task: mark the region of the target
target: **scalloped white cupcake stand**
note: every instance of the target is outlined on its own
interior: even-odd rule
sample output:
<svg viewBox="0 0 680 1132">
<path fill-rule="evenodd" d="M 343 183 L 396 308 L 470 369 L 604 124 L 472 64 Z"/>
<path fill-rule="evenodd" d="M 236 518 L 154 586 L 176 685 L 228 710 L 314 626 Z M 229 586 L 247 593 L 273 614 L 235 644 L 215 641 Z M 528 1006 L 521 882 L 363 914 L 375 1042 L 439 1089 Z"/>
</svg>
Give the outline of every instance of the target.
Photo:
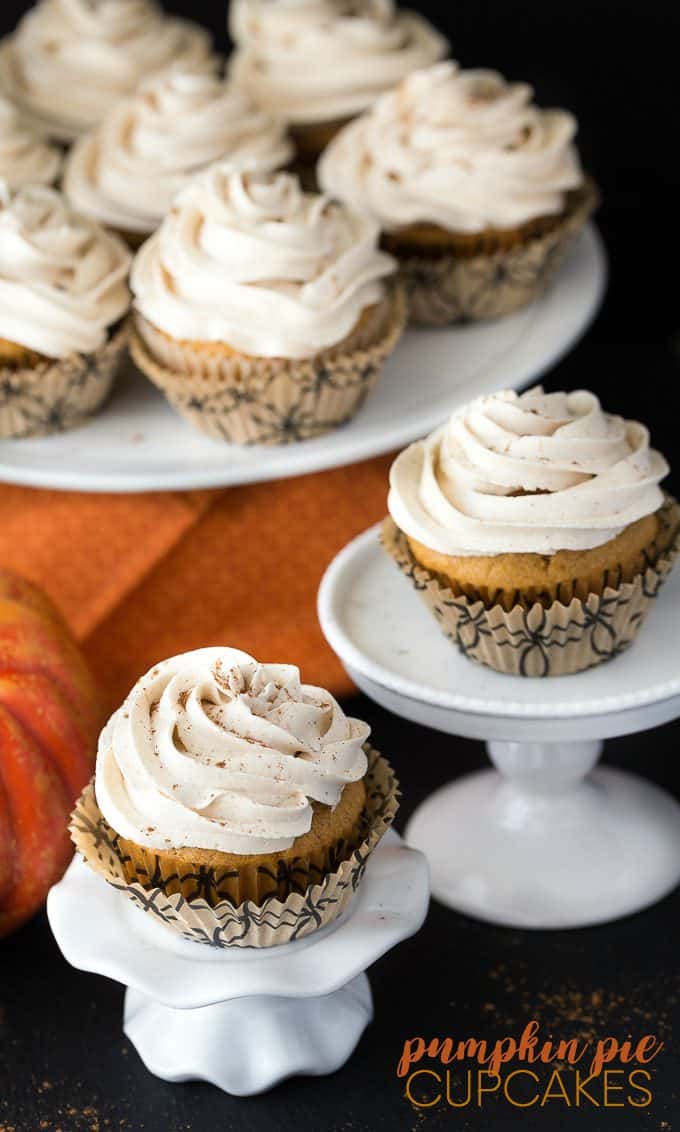
<svg viewBox="0 0 680 1132">
<path fill-rule="evenodd" d="M 350 543 L 330 565 L 319 591 L 319 617 L 325 635 L 355 683 L 374 700 L 399 716 L 450 734 L 486 740 L 488 753 L 497 769 L 464 776 L 434 793 L 417 809 L 407 829 L 407 842 L 425 852 L 431 867 L 433 895 L 449 907 L 492 922 L 526 928 L 567 928 L 607 921 L 637 911 L 669 893 L 680 880 L 680 807 L 670 795 L 635 775 L 596 766 L 605 738 L 642 732 L 680 716 L 680 568 L 672 573 L 630 650 L 587 672 L 542 680 L 501 675 L 464 658 L 443 635 L 430 611 L 379 545 L 377 526 Z M 642 735 L 637 746 L 642 767 L 645 748 L 654 738 Z M 414 752 L 412 776 L 426 750 Z"/>
<path fill-rule="evenodd" d="M 289 1076 L 300 1074 L 320 1075 L 334 1072 L 348 1059 L 373 1015 L 372 996 L 365 969 L 399 942 L 417 932 L 425 919 L 429 897 L 428 867 L 422 854 L 406 846 L 390 829 L 369 859 L 364 877 L 349 908 L 339 920 L 296 942 L 267 949 L 240 948 L 220 949 L 182 939 L 96 875 L 78 856 L 48 896 L 48 918 L 55 938 L 67 961 L 78 969 L 107 976 L 125 985 L 124 1031 L 150 1072 L 168 1081 L 205 1080 L 236 1096 L 259 1094 Z"/>
</svg>

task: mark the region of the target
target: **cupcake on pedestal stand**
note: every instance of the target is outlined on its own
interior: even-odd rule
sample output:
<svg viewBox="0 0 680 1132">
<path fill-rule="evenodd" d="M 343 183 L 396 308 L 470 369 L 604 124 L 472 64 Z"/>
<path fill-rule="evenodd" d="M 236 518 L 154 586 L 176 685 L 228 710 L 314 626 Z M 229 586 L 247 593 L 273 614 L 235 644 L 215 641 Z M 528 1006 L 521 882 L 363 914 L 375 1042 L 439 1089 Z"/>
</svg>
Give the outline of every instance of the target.
<svg viewBox="0 0 680 1132">
<path fill-rule="evenodd" d="M 538 403 L 540 394 L 533 390 L 519 398 L 507 394 L 512 429 L 496 405 L 474 407 L 475 429 L 459 431 L 471 418 L 461 411 L 454 426 L 410 450 L 409 462 L 421 458 L 419 486 L 408 495 L 402 455 L 393 469 L 390 509 L 397 523 L 373 529 L 349 544 L 330 566 L 319 590 L 319 616 L 325 635 L 358 686 L 381 705 L 403 717 L 450 734 L 485 740 L 495 768 L 463 778 L 438 791 L 419 807 L 406 830 L 409 843 L 424 851 L 430 861 L 433 895 L 452 908 L 496 923 L 529 928 L 567 928 L 602 922 L 637 911 L 666 895 L 680 880 L 680 807 L 668 794 L 633 774 L 596 766 L 605 738 L 641 732 L 680 716 L 680 575 L 670 576 L 657 602 L 653 601 L 670 572 L 677 546 L 677 506 L 664 498 L 656 485 L 667 469 L 639 426 L 601 413 L 597 400 Z M 423 567 L 413 548 L 425 541 L 431 550 L 444 552 L 429 527 L 428 541 L 402 529 L 408 522 L 394 495 L 402 488 L 411 513 L 418 499 L 443 516 L 462 447 L 487 437 L 487 466 L 502 476 L 503 460 L 519 458 L 515 431 L 524 398 L 535 427 L 543 430 L 540 445 L 544 471 L 560 442 L 559 430 L 568 427 L 571 452 L 588 450 L 592 469 L 558 501 L 563 521 L 573 497 L 572 530 L 580 503 L 597 495 L 600 503 L 621 505 L 628 495 L 628 520 L 610 526 L 632 528 L 640 510 L 658 522 L 638 574 L 629 560 L 620 562 L 620 582 L 608 574 L 601 593 L 581 592 L 579 578 L 571 577 L 571 597 L 558 588 L 561 603 L 536 600 L 530 611 L 523 607 L 519 588 L 512 608 L 499 587 L 494 599 L 479 594 Z M 509 505 L 522 512 L 527 497 L 517 492 L 467 500 L 468 508 Z M 559 561 L 548 554 L 517 556 L 542 558 L 555 586 Z M 552 505 L 550 491 L 529 497 L 546 510 Z M 459 560 L 443 554 L 439 567 L 453 570 Z M 481 527 L 492 538 L 494 522 L 488 517 Z M 596 447 L 603 469 L 593 470 Z M 523 436 L 519 453 L 533 448 Z"/>
<path fill-rule="evenodd" d="M 237 649 L 202 649 L 161 663 L 140 680 L 101 734 L 95 779 L 78 799 L 70 829 L 80 854 L 48 897 L 48 917 L 64 957 L 75 967 L 104 975 L 126 985 L 124 1031 L 151 1072 L 169 1081 L 204 1079 L 235 1095 L 256 1094 L 293 1074 L 328 1074 L 346 1062 L 373 1014 L 366 968 L 398 942 L 417 931 L 425 918 L 429 895 L 426 860 L 389 829 L 398 805 L 398 788 L 387 761 L 367 744 L 368 726 L 346 716 L 327 691 L 300 683 L 298 670 L 291 665 L 261 665 Z"/>
</svg>

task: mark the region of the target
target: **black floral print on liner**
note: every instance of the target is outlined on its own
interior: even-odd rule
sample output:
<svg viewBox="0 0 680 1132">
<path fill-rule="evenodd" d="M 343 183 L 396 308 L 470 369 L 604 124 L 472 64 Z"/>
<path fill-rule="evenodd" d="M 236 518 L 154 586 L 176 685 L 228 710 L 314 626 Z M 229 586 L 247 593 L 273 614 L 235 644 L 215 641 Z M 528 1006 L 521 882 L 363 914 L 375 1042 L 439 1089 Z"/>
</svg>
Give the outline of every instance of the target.
<svg viewBox="0 0 680 1132">
<path fill-rule="evenodd" d="M 585 224 L 597 204 L 597 194 L 594 186 L 588 185 L 580 205 L 566 215 L 563 222 L 541 235 L 507 248 L 503 248 L 469 257 L 458 257 L 448 254 L 421 256 L 407 254 L 399 255 L 400 277 L 407 290 L 410 322 L 423 325 L 442 325 L 477 321 L 505 316 L 525 306 L 544 293 L 560 266 L 573 239 Z"/>
<path fill-rule="evenodd" d="M 271 946 L 296 940 L 331 922 L 345 910 L 362 879 L 368 858 L 392 822 L 398 808 L 399 787 L 391 768 L 379 752 L 367 745 L 368 769 L 365 781 L 367 797 L 361 845 L 331 873 L 326 874 L 319 883 L 312 883 L 303 893 L 293 893 L 283 902 L 274 897 L 259 905 L 247 901 L 237 907 L 225 899 L 213 907 L 203 898 L 187 899 L 179 894 L 167 895 L 153 877 L 145 877 L 138 883 L 127 882 L 116 835 L 97 808 L 92 781 L 85 789 L 76 804 L 69 828 L 73 842 L 91 868 L 117 889 L 125 893 L 137 906 L 189 940 L 221 948 L 237 946 Z"/>
<path fill-rule="evenodd" d="M 140 369 L 164 394 L 172 406 L 193 426 L 216 439 L 244 445 L 285 445 L 321 436 L 348 423 L 360 409 L 377 381 L 384 363 L 401 335 L 406 317 L 406 299 L 398 288 L 382 335 L 374 344 L 336 355 L 329 355 L 288 365 L 280 359 L 256 359 L 241 364 L 238 372 L 230 376 L 179 373 L 158 362 L 139 333 L 133 330 L 131 348 L 133 358 Z"/>
<path fill-rule="evenodd" d="M 465 657 L 503 673 L 529 677 L 543 677 L 576 673 L 612 659 L 629 647 L 670 571 L 680 549 L 680 505 L 668 496 L 659 514 L 664 531 L 662 544 L 667 546 L 656 563 L 630 583 L 624 583 L 616 589 L 606 588 L 601 595 L 591 594 L 585 602 L 575 598 L 567 605 L 557 601 L 547 607 L 537 602 L 529 610 L 518 605 L 508 612 L 499 605 L 487 608 L 482 601 L 456 595 L 416 561 L 405 536 L 388 517 L 384 522 L 380 536 L 383 546 L 415 588 L 437 620 L 444 634 Z"/>
<path fill-rule="evenodd" d="M 109 394 L 127 342 L 128 334 L 127 325 L 122 325 L 93 355 L 85 356 L 76 354 L 61 360 L 46 360 L 33 367 L 0 366 L 0 438 L 25 438 L 43 436 L 77 427 L 100 408 Z"/>
</svg>

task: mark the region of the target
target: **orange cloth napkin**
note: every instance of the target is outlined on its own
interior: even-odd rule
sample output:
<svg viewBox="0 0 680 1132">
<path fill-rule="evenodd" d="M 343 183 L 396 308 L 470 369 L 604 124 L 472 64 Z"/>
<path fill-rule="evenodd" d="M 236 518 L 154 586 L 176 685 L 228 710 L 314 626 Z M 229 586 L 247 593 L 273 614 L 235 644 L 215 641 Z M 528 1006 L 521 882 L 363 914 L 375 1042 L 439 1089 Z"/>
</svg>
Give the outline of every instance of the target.
<svg viewBox="0 0 680 1132">
<path fill-rule="evenodd" d="M 316 618 L 316 593 L 325 567 L 347 541 L 384 516 L 390 456 L 311 476 L 216 491 L 130 495 L 94 495 L 0 486 L 0 566 L 12 568 L 43 588 L 61 609 L 82 644 L 101 687 L 108 711 L 118 706 L 136 679 L 161 658 L 202 646 L 227 643 L 253 653 L 258 659 L 298 663 L 306 682 L 321 684 L 340 696 L 353 690 L 351 683 L 323 637 Z"/>
</svg>

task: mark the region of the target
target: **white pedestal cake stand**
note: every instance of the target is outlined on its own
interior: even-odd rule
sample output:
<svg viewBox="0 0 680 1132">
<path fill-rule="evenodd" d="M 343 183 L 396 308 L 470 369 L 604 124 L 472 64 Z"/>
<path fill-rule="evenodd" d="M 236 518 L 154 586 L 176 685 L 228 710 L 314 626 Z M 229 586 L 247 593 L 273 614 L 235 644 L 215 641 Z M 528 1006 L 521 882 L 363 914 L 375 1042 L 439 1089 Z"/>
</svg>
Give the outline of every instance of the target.
<svg viewBox="0 0 680 1132">
<path fill-rule="evenodd" d="M 78 856 L 48 896 L 48 919 L 57 942 L 67 961 L 79 969 L 104 975 L 126 985 L 124 1031 L 150 1072 L 168 1081 L 205 1080 L 236 1096 L 259 1094 L 290 1075 L 333 1073 L 349 1058 L 374 1013 L 366 968 L 400 941 L 417 932 L 425 918 L 429 896 L 427 863 L 422 855 L 405 845 L 394 831 L 389 831 L 368 861 L 365 876 L 347 912 L 338 921 L 294 943 L 268 949 L 236 948 L 222 950 L 182 939 L 96 875 Z"/>
<path fill-rule="evenodd" d="M 350 543 L 330 565 L 319 592 L 319 615 L 324 634 L 357 685 L 375 701 L 400 716 L 454 735 L 483 739 L 497 771 L 487 770 L 461 778 L 433 794 L 418 808 L 407 829 L 407 840 L 428 855 L 434 895 L 447 906 L 496 923 L 528 928 L 576 927 L 614 919 L 641 909 L 666 895 L 680 880 L 680 807 L 668 794 L 635 775 L 608 768 L 595 768 L 605 738 L 644 731 L 680 716 L 680 569 L 666 584 L 632 648 L 614 660 L 577 675 L 540 680 L 500 675 L 463 657 L 441 633 L 430 611 L 379 545 L 377 527 Z M 639 760 L 644 767 L 645 737 L 639 738 Z"/>
</svg>

